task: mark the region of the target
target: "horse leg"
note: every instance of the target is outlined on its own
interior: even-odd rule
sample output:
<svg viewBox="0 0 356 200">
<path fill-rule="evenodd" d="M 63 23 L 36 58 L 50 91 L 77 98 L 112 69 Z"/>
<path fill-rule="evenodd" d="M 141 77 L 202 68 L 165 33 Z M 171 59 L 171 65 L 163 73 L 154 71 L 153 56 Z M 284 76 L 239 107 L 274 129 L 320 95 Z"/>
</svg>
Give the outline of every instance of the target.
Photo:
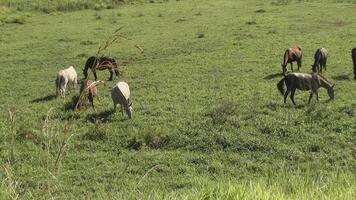
<svg viewBox="0 0 356 200">
<path fill-rule="evenodd" d="M 313 93 L 314 92 L 311 92 L 310 95 L 308 102 L 309 105 L 311 100 L 312 99 Z"/>
<path fill-rule="evenodd" d="M 113 102 L 114 106 L 114 112 L 116 112 L 117 108 L 117 106 L 115 102 Z"/>
<path fill-rule="evenodd" d="M 112 81 L 113 79 L 113 69 L 111 69 L 110 72 L 110 79 L 109 77 L 108 81 Z"/>
<path fill-rule="evenodd" d="M 93 71 L 95 82 L 97 79 L 97 75 L 95 71 Z"/>
<path fill-rule="evenodd" d="M 294 96 L 296 89 L 297 88 L 293 88 L 291 89 L 291 93 L 290 97 L 294 105 L 296 105 L 295 101 L 294 100 Z"/>
<path fill-rule="evenodd" d="M 88 98 L 91 104 L 94 111 L 95 111 L 94 102 L 93 97 L 90 93 Z"/>
<path fill-rule="evenodd" d="M 284 103 L 286 103 L 286 100 L 288 95 L 290 91 L 290 87 L 289 89 L 288 87 L 284 95 Z"/>
<path fill-rule="evenodd" d="M 78 78 L 74 78 L 73 83 L 73 88 L 76 89 L 77 79 Z"/>
<path fill-rule="evenodd" d="M 292 62 L 290 63 L 292 72 L 293 72 L 293 66 Z"/>
<path fill-rule="evenodd" d="M 317 101 L 319 101 L 318 95 L 318 91 L 315 91 Z"/>
</svg>

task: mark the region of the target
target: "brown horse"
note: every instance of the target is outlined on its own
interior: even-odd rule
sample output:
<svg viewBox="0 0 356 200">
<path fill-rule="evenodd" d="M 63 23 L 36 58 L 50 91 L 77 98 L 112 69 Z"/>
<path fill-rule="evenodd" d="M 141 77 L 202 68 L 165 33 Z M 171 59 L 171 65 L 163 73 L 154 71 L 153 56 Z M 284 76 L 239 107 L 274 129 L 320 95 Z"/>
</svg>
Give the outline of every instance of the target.
<svg viewBox="0 0 356 200">
<path fill-rule="evenodd" d="M 80 91 L 80 95 L 74 109 L 75 110 L 79 109 L 83 104 L 83 100 L 85 101 L 87 98 L 91 104 L 93 109 L 95 110 L 94 103 L 94 97 L 96 97 L 98 95 L 96 86 L 100 83 L 102 83 L 106 84 L 102 81 L 96 81 L 88 80 L 84 80 L 81 86 Z"/>
<path fill-rule="evenodd" d="M 302 58 L 303 56 L 301 47 L 297 46 L 298 47 L 294 47 L 286 49 L 285 54 L 284 52 L 283 63 L 280 65 L 282 66 L 282 70 L 283 74 L 285 74 L 287 70 L 287 64 L 290 63 L 292 72 L 293 70 L 293 66 L 292 62 L 296 61 L 298 66 L 298 72 L 301 67 L 302 63 Z"/>
<path fill-rule="evenodd" d="M 281 93 L 284 97 L 284 103 L 286 103 L 286 100 L 290 92 L 291 94 L 290 98 L 295 106 L 296 104 L 294 100 L 294 96 L 296 89 L 303 90 L 301 91 L 306 91 L 311 90 L 311 91 L 308 103 L 309 104 L 311 100 L 314 93 L 316 94 L 317 101 L 318 99 L 318 89 L 321 87 L 326 88 L 328 92 L 330 99 L 334 99 L 334 85 L 328 82 L 324 77 L 317 73 L 308 74 L 306 73 L 289 73 L 282 80 L 281 79 L 277 85 L 277 87 Z M 285 82 L 287 89 L 285 93 L 283 86 Z"/>
<path fill-rule="evenodd" d="M 105 56 L 99 57 L 92 56 L 88 58 L 86 62 L 85 67 L 83 70 L 84 79 L 87 79 L 88 75 L 88 70 L 91 69 L 94 75 L 95 80 L 97 80 L 96 70 L 102 71 L 107 69 L 110 73 L 110 78 L 107 80 L 111 81 L 113 78 L 113 76 L 114 72 L 116 76 L 119 76 L 120 73 L 119 72 L 117 64 L 115 59 L 110 57 Z"/>
<path fill-rule="evenodd" d="M 353 47 L 351 54 L 352 54 L 353 66 L 354 79 L 356 80 L 356 46 L 354 49 Z"/>
</svg>

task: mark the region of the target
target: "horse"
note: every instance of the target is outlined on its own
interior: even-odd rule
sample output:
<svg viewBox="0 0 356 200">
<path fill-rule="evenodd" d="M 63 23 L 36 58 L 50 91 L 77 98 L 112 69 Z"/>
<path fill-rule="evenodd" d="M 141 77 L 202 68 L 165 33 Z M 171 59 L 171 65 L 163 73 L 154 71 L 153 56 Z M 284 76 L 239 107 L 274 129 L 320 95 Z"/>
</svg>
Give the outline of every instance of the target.
<svg viewBox="0 0 356 200">
<path fill-rule="evenodd" d="M 314 63 L 312 66 L 311 64 L 313 72 L 318 72 L 322 73 L 322 69 L 323 67 L 326 72 L 326 65 L 328 52 L 327 51 L 325 48 L 320 48 L 316 50 L 314 57 Z"/>
<path fill-rule="evenodd" d="M 56 88 L 56 96 L 59 97 L 57 96 L 65 97 L 66 88 L 69 81 L 73 83 L 73 87 L 74 89 L 76 88 L 76 84 L 78 80 L 77 78 L 77 74 L 73 66 L 70 66 L 69 68 L 62 70 L 61 70 L 57 73 L 57 77 L 55 82 Z"/>
<path fill-rule="evenodd" d="M 286 49 L 283 58 L 283 63 L 281 64 L 282 68 L 283 75 L 284 74 L 285 74 L 287 70 L 287 64 L 290 63 L 292 72 L 293 70 L 293 66 L 292 62 L 296 61 L 298 66 L 298 72 L 301 67 L 302 63 L 302 58 L 303 56 L 301 47 L 297 46 L 298 47 L 293 47 Z"/>
<path fill-rule="evenodd" d="M 125 82 L 118 82 L 113 88 L 111 92 L 111 96 L 113 101 L 114 107 L 115 112 L 116 110 L 116 105 L 119 104 L 121 105 L 121 112 L 123 115 L 123 106 L 124 108 L 126 113 L 131 120 L 132 116 L 132 103 L 130 100 L 130 92 L 129 85 Z"/>
<path fill-rule="evenodd" d="M 317 73 L 308 74 L 306 73 L 288 73 L 287 75 L 278 82 L 277 87 L 281 94 L 284 95 L 284 103 L 286 103 L 287 96 L 288 96 L 290 92 L 291 94 L 290 98 L 295 106 L 296 104 L 294 100 L 294 96 L 296 89 L 303 90 L 301 91 L 306 91 L 311 90 L 308 103 L 309 104 L 311 100 L 314 93 L 316 94 L 316 99 L 319 100 L 318 95 L 318 89 L 321 87 L 326 88 L 329 96 L 332 101 L 334 98 L 334 85 L 327 81 L 326 78 Z M 284 85 L 285 83 L 287 88 L 286 92 L 284 92 L 283 84 Z"/>
<path fill-rule="evenodd" d="M 353 68 L 354 78 L 356 81 L 356 47 L 352 49 L 351 53 L 353 62 L 353 66 L 355 66 Z"/>
<path fill-rule="evenodd" d="M 84 80 L 81 86 L 80 91 L 80 95 L 74 109 L 75 110 L 79 109 L 82 105 L 82 100 L 88 98 L 89 102 L 94 110 L 95 110 L 94 103 L 94 97 L 96 97 L 98 95 L 96 86 L 100 83 L 102 83 L 106 84 L 102 81 L 96 81 L 88 80 Z"/>
<path fill-rule="evenodd" d="M 107 69 L 110 73 L 110 78 L 107 80 L 111 81 L 113 78 L 113 76 L 114 72 L 116 76 L 119 76 L 120 73 L 119 72 L 116 60 L 115 59 L 110 57 L 104 56 L 98 58 L 94 56 L 92 56 L 88 58 L 86 62 L 85 67 L 83 70 L 84 79 L 87 79 L 88 77 L 88 69 L 91 69 L 94 75 L 95 80 L 97 80 L 96 70 L 98 70 L 102 71 Z"/>
</svg>

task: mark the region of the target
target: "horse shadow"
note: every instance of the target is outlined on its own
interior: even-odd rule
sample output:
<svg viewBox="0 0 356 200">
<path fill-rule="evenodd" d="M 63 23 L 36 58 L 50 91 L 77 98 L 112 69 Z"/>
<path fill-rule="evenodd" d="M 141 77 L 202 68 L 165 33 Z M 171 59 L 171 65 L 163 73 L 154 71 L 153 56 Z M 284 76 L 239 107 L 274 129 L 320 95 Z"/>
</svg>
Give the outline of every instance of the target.
<svg viewBox="0 0 356 200">
<path fill-rule="evenodd" d="M 340 81 L 345 80 L 350 80 L 350 78 L 347 74 L 343 74 L 341 75 L 337 75 L 331 76 L 332 79 Z"/>
<path fill-rule="evenodd" d="M 30 101 L 30 103 L 37 103 L 49 101 L 54 100 L 56 97 L 56 95 L 46 95 L 48 96 L 40 97 Z"/>
<path fill-rule="evenodd" d="M 284 76 L 283 75 L 282 73 L 274 73 L 276 74 L 271 74 L 264 77 L 263 79 L 268 80 L 270 80 L 280 76 Z"/>
<path fill-rule="evenodd" d="M 75 109 L 76 103 L 78 102 L 79 96 L 73 96 L 71 99 L 71 101 L 67 101 L 64 106 L 64 110 L 67 111 L 74 111 Z"/>
<path fill-rule="evenodd" d="M 100 113 L 95 113 L 87 115 L 86 120 L 92 123 L 96 123 L 100 122 L 103 123 L 110 122 L 111 120 L 111 115 L 115 113 L 115 111 L 113 110 L 105 110 L 107 111 L 98 112 Z"/>
</svg>

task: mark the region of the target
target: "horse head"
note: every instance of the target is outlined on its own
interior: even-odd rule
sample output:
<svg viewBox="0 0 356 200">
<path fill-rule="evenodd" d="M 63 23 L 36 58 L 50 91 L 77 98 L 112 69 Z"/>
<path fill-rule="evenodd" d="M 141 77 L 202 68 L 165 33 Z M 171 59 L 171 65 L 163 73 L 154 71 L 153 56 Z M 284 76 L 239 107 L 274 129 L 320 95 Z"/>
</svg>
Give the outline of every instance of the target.
<svg viewBox="0 0 356 200">
<path fill-rule="evenodd" d="M 131 104 L 125 109 L 126 113 L 131 120 L 132 116 L 133 110 L 131 105 L 133 104 Z"/>
<path fill-rule="evenodd" d="M 328 94 L 331 100 L 334 100 L 334 88 L 335 84 L 333 84 L 332 86 L 331 84 L 331 88 L 330 86 L 327 91 L 328 91 Z"/>
</svg>

